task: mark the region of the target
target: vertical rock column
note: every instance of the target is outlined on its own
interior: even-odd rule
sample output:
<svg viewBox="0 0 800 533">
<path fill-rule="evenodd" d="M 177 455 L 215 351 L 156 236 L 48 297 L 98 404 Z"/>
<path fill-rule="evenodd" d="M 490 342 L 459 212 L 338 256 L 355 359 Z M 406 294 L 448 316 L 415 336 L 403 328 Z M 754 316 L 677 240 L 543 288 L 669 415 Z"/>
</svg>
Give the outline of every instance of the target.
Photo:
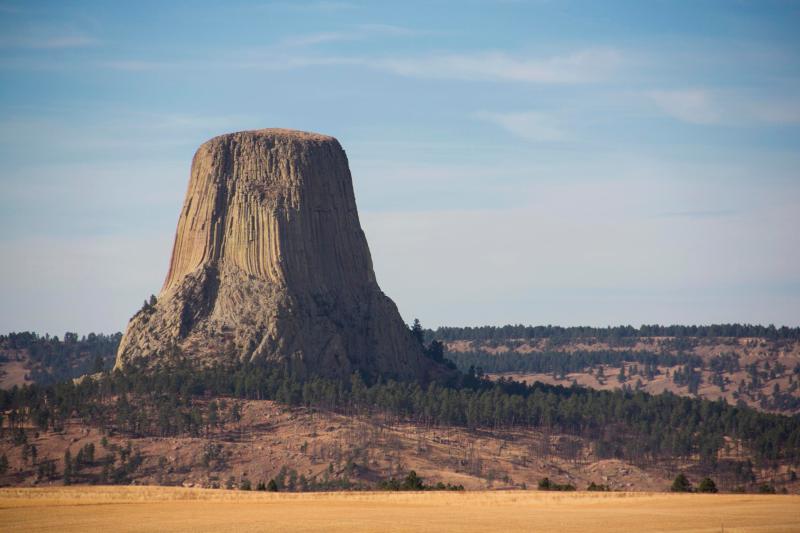
<svg viewBox="0 0 800 533">
<path fill-rule="evenodd" d="M 288 130 L 268 129 L 221 135 L 203 144 L 194 156 L 188 190 L 180 215 L 168 273 L 156 306 L 138 312 L 130 322 L 119 349 L 116 367 L 123 367 L 136 360 L 151 367 L 179 355 L 201 365 L 238 360 L 266 361 L 287 364 L 297 373 L 345 377 L 357 369 L 369 377 L 383 376 L 404 379 L 425 379 L 443 371 L 426 358 L 404 324 L 393 302 L 378 288 L 365 235 L 361 229 L 346 155 L 336 139 L 324 135 Z"/>
</svg>

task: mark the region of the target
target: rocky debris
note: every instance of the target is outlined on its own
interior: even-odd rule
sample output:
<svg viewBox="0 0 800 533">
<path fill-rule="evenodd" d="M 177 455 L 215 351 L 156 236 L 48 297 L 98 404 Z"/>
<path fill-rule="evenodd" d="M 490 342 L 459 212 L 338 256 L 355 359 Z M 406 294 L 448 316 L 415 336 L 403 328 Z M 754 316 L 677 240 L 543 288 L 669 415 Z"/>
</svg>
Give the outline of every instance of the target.
<svg viewBox="0 0 800 533">
<path fill-rule="evenodd" d="M 199 365 L 237 361 L 264 361 L 286 365 L 299 375 L 318 374 L 331 377 L 348 377 L 355 369 L 370 377 L 426 380 L 447 371 L 426 357 L 401 318 L 394 303 L 378 288 L 366 239 L 360 225 L 347 158 L 336 138 L 277 128 L 221 135 L 203 144 L 194 155 L 188 190 L 180 215 L 168 274 L 156 304 L 146 306 L 131 319 L 119 348 L 116 365 L 118 369 L 138 360 L 149 367 L 182 356 Z"/>
</svg>

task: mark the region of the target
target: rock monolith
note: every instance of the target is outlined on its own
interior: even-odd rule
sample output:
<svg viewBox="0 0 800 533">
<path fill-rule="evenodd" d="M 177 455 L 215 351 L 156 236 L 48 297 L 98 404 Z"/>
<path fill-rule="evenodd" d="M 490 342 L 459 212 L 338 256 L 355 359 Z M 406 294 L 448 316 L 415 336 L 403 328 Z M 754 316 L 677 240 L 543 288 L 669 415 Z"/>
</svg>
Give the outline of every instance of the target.
<svg viewBox="0 0 800 533">
<path fill-rule="evenodd" d="M 199 365 L 246 361 L 284 364 L 300 375 L 317 374 L 332 377 L 346 377 L 357 370 L 369 378 L 428 379 L 439 367 L 426 357 L 400 316 L 396 306 L 377 285 L 367 241 L 360 225 L 346 153 L 334 137 L 277 128 L 225 134 L 202 144 L 194 156 L 187 194 L 179 218 L 168 274 L 155 304 L 145 306 L 132 318 L 119 347 L 116 366 L 121 369 L 135 361 L 149 367 L 179 356 Z"/>
</svg>

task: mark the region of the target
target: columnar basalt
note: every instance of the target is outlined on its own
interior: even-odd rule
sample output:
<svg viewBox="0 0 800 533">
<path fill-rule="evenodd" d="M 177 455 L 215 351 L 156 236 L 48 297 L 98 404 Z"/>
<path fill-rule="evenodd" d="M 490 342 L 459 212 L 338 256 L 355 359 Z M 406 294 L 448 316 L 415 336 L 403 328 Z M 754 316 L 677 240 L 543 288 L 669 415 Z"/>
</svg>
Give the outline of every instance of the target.
<svg viewBox="0 0 800 533">
<path fill-rule="evenodd" d="M 156 304 L 137 313 L 130 322 L 117 354 L 117 368 L 137 360 L 151 367 L 178 355 L 198 364 L 237 361 L 264 361 L 286 364 L 297 373 L 344 377 L 357 369 L 366 375 L 423 380 L 440 371 L 424 353 L 400 317 L 395 304 L 378 288 L 366 239 L 360 226 L 347 158 L 336 138 L 278 128 L 221 135 L 201 145 L 194 157 L 188 190 L 179 219 L 168 275 Z"/>
</svg>

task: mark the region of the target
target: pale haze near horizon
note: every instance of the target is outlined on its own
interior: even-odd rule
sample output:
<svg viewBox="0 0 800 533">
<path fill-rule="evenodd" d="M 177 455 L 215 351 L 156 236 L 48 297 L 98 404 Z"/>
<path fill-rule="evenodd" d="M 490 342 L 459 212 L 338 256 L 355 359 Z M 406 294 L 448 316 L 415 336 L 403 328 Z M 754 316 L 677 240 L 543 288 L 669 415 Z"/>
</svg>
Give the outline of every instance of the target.
<svg viewBox="0 0 800 533">
<path fill-rule="evenodd" d="M 543 0 L 530 2 L 409 3 L 397 8 L 357 2 L 136 3 L 132 5 L 0 1 L 0 332 L 27 330 L 56 334 L 118 331 L 164 279 L 193 151 L 210 136 L 245 129 L 280 126 L 336 135 L 348 154 L 362 223 L 369 242 L 379 283 L 409 322 L 418 316 L 426 326 L 521 323 L 572 325 L 753 323 L 800 326 L 800 68 L 799 3 L 787 2 L 587 3 Z"/>
</svg>

